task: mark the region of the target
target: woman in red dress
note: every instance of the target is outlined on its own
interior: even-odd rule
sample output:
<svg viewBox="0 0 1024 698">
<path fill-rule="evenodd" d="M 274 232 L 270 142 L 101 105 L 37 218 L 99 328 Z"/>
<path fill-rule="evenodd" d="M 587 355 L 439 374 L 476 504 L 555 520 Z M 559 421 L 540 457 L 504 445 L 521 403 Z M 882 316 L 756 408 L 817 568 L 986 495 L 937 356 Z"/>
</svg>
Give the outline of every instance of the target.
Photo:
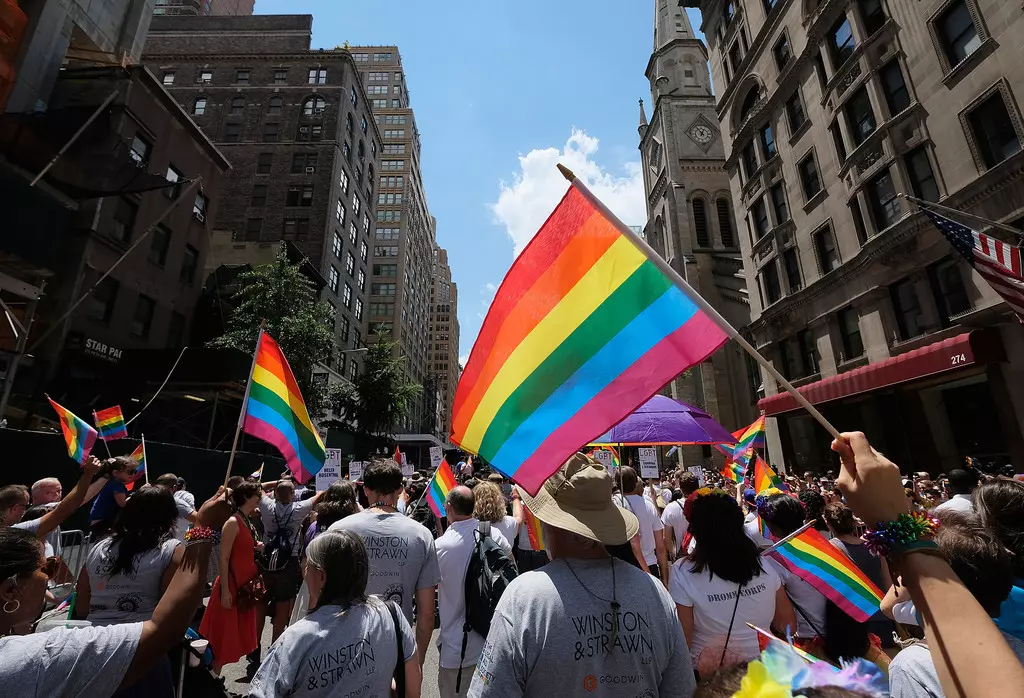
<svg viewBox="0 0 1024 698">
<path fill-rule="evenodd" d="M 237 512 L 223 525 L 220 550 L 220 575 L 215 579 L 208 605 L 200 626 L 200 633 L 209 641 L 213 656 L 212 671 L 218 676 L 224 666 L 238 661 L 258 647 L 257 624 L 257 607 L 239 608 L 238 590 L 258 574 L 255 558 L 256 538 L 249 518 L 258 508 L 262 493 L 259 483 L 246 481 L 232 491 L 232 499 Z"/>
</svg>

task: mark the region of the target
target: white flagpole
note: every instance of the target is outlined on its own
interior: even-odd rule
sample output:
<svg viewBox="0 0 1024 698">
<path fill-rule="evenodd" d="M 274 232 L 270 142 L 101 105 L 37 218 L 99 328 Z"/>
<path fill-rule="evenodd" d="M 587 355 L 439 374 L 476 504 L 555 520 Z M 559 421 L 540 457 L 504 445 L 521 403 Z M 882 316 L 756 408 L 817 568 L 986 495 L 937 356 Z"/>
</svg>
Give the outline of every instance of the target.
<svg viewBox="0 0 1024 698">
<path fill-rule="evenodd" d="M 225 489 L 230 478 L 239 438 L 241 432 L 244 424 L 253 376 L 259 350 L 264 332 L 264 326 L 261 322 L 261 326 L 259 331 L 244 395 L 239 418 L 233 440 L 229 460 L 225 474 L 224 485 Z"/>
<path fill-rule="evenodd" d="M 783 389 L 836 439 L 840 438 L 838 430 L 766 359 L 712 306 L 689 286 L 687 282 L 644 240 L 635 233 L 619 219 L 567 168 L 558 163 L 558 170 L 603 213 L 605 217 L 616 225 L 622 234 L 628 237 L 643 253 L 654 264 L 692 301 L 720 327 L 730 339 L 734 340 L 774 378 Z"/>
<path fill-rule="evenodd" d="M 811 520 L 789 535 L 778 541 L 771 546 L 760 553 L 762 556 L 775 550 L 785 543 L 798 536 L 813 526 L 815 522 Z"/>
<path fill-rule="evenodd" d="M 149 483 L 148 472 L 149 466 L 148 459 L 146 455 L 146 450 L 145 443 L 144 434 L 141 435 L 141 440 L 143 455 L 144 468 L 145 484 L 148 485 Z"/>
<path fill-rule="evenodd" d="M 921 209 L 932 209 L 939 212 L 943 212 L 972 219 L 998 229 L 1014 234 L 1019 242 L 1024 236 L 1024 231 L 1009 225 L 946 206 L 935 203 L 906 194 L 900 193 L 898 196 L 918 205 Z"/>
</svg>

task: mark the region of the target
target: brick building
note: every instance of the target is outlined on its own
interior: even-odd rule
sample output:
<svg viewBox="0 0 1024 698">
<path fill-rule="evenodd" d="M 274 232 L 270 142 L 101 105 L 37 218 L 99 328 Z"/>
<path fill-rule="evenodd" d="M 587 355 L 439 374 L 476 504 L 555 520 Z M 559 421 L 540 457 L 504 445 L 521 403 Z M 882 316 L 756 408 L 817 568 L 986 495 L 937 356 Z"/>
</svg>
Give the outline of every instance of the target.
<svg viewBox="0 0 1024 698">
<path fill-rule="evenodd" d="M 246 15 L 251 16 L 254 10 L 255 0 L 156 0 L 153 10 L 153 15 L 178 16 L 208 16 L 229 15 L 233 16 Z"/>
<path fill-rule="evenodd" d="M 431 329 L 429 350 L 430 372 L 436 382 L 439 395 L 440 414 L 436 416 L 437 428 L 436 435 L 443 441 L 447 441 L 451 428 L 452 406 L 459 375 L 459 351 L 460 331 L 458 317 L 458 288 L 452 277 L 447 251 L 440 247 L 435 247 L 430 300 L 431 304 Z"/>
<path fill-rule="evenodd" d="M 143 60 L 232 162 L 234 171 L 224 180 L 222 202 L 214 228 L 231 232 L 240 243 L 288 240 L 303 252 L 327 281 L 325 296 L 335 306 L 338 349 L 330 368 L 351 379 L 359 373 L 358 350 L 365 338 L 375 224 L 375 209 L 381 138 L 353 58 L 346 50 L 310 50 L 312 16 L 154 17 Z"/>
<path fill-rule="evenodd" d="M 1024 90 L 1021 42 L 1024 18 L 1018 5 L 997 0 L 821 0 L 696 0 L 679 3 L 700 8 L 718 97 L 716 107 L 737 220 L 744 221 L 740 238 L 752 314 L 749 331 L 759 349 L 841 429 L 862 429 L 890 458 L 912 470 L 949 469 L 967 456 L 1024 466 L 1024 329 L 1006 305 L 901 192 L 1015 227 L 1024 227 L 1024 125 L 1018 105 Z M 765 397 L 758 404 L 768 415 L 769 455 L 796 471 L 830 463 L 829 437 L 764 374 Z M 962 222 L 1013 244 L 1017 235 L 964 217 Z"/>
</svg>

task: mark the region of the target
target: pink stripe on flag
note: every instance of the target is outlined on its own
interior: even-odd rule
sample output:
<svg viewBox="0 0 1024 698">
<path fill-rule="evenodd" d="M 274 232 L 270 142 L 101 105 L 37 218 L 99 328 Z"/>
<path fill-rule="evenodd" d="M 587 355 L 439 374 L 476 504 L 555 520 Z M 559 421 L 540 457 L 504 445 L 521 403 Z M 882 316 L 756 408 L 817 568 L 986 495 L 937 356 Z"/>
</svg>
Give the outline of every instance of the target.
<svg viewBox="0 0 1024 698">
<path fill-rule="evenodd" d="M 720 327 L 709 317 L 699 310 L 685 324 L 663 339 L 610 383 L 568 420 L 552 433 L 515 473 L 514 480 L 529 492 L 536 493 L 552 472 L 551 459 L 586 444 L 595 436 L 593 424 L 608 424 L 607 413 L 621 414 L 623 404 L 630 404 L 629 412 L 638 407 L 686 368 L 701 363 L 725 343 L 728 338 Z"/>
<path fill-rule="evenodd" d="M 288 467 L 299 483 L 304 484 L 314 477 L 301 465 L 301 461 L 290 442 L 284 438 L 279 430 L 250 414 L 246 419 L 244 427 L 244 432 L 269 443 L 277 448 L 285 458 Z"/>
</svg>

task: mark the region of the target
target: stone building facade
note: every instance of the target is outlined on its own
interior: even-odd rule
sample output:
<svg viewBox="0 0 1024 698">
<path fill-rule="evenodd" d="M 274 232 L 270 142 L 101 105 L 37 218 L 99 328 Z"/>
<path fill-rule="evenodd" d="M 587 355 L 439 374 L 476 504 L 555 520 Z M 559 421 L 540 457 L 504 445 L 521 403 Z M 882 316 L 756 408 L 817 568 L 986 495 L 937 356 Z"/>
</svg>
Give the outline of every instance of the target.
<svg viewBox="0 0 1024 698">
<path fill-rule="evenodd" d="M 215 229 L 230 231 L 239 243 L 290 241 L 303 252 L 328 282 L 323 294 L 337 310 L 335 328 L 339 346 L 330 368 L 351 380 L 360 371 L 358 349 L 365 345 L 376 213 L 375 208 L 382 142 L 353 57 L 345 50 L 310 50 L 312 16 L 154 17 L 144 59 L 166 88 L 230 160 L 234 168 L 224 180 Z M 212 258 L 208 266 L 215 268 L 221 262 Z"/>
<path fill-rule="evenodd" d="M 666 0 L 655 0 L 654 50 L 646 71 L 651 87 L 653 110 L 649 123 L 641 101 L 640 145 L 649 220 L 644 231 L 645 238 L 679 273 L 735 327 L 742 328 L 749 322 L 749 307 L 737 232 L 733 219 L 732 197 L 708 67 L 707 48 L 696 36 L 683 8 Z M 735 344 L 727 344 L 708 360 L 673 381 L 670 388 L 671 396 L 704 409 L 733 431 L 754 420 L 755 393 L 743 353 Z M 709 447 L 683 450 L 682 459 L 690 464 L 711 456 Z"/>
<path fill-rule="evenodd" d="M 903 193 L 1018 229 L 1024 219 L 1024 124 L 1018 104 L 1024 89 L 1019 36 L 1024 29 L 1021 7 L 998 0 L 761 0 L 696 0 L 680 3 L 701 9 L 718 97 L 716 107 L 737 221 L 752 315 L 749 331 L 759 349 L 842 430 L 863 429 L 877 447 L 909 470 L 954 468 L 967 456 L 1024 467 L 1024 328 L 1007 306 Z M 764 374 L 769 454 L 791 470 L 820 469 L 831 463 L 828 435 Z M 1020 241 L 1013 232 L 968 216 L 950 217 L 1011 244 Z"/>
<path fill-rule="evenodd" d="M 458 286 L 452 279 L 452 271 L 448 261 L 448 252 L 443 248 L 435 246 L 431 290 L 431 328 L 429 352 L 430 371 L 436 382 L 440 398 L 440 413 L 437 417 L 437 437 L 446 442 L 451 429 L 452 406 L 459 375 L 459 352 L 460 330 L 458 316 Z"/>
</svg>

